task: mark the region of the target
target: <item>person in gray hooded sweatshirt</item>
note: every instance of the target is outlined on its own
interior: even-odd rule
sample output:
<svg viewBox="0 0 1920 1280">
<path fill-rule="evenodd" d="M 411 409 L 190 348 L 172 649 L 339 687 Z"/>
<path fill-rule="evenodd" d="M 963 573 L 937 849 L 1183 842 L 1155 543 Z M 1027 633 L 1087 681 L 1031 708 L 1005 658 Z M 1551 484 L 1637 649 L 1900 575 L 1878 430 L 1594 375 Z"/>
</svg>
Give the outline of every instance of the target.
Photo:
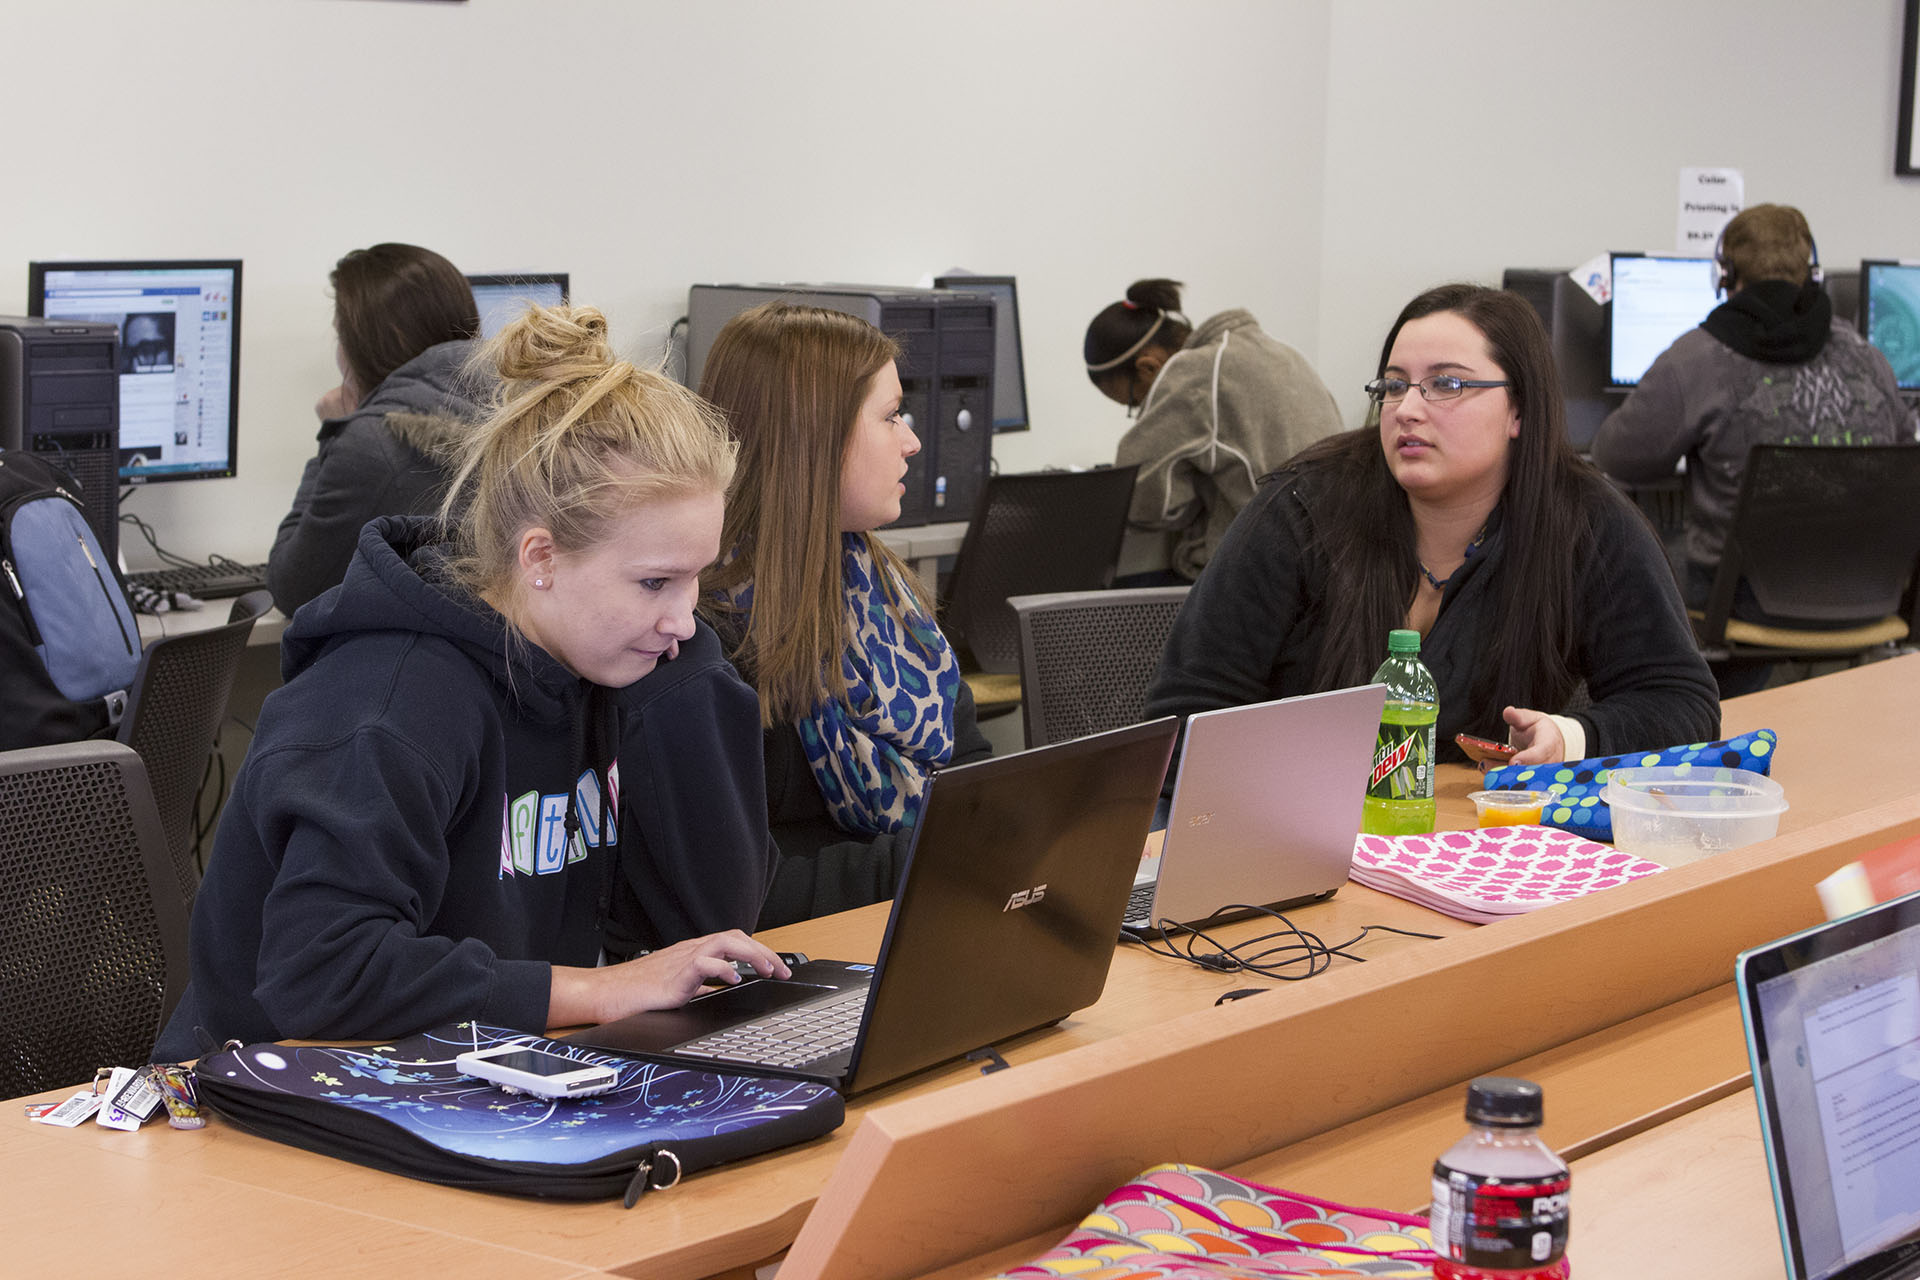
<svg viewBox="0 0 1920 1280">
<path fill-rule="evenodd" d="M 1102 394 L 1138 413 L 1138 421 L 1118 442 L 1117 465 L 1139 465 L 1129 519 L 1134 528 L 1168 531 L 1173 581 L 1196 580 L 1238 512 L 1252 500 L 1258 479 L 1285 465 L 1296 452 L 1344 428 L 1335 400 L 1303 355 L 1264 333 L 1250 313 L 1239 308 L 1214 315 L 1195 328 L 1180 313 L 1180 283 L 1149 278 L 1130 285 L 1125 300 L 1105 307 L 1089 324 L 1082 349 L 1089 376 Z"/>
<path fill-rule="evenodd" d="M 280 525 L 268 560 L 267 581 L 277 607 L 288 615 L 343 579 L 364 525 L 376 516 L 429 514 L 436 509 L 449 477 L 448 455 L 485 414 L 494 379 L 466 370 L 480 326 L 477 306 L 467 279 L 443 256 L 411 244 L 383 243 L 341 257 L 330 277 L 335 296 L 336 358 L 342 381 L 315 404 L 321 423 L 316 454 L 307 463 L 291 507 Z"/>
</svg>

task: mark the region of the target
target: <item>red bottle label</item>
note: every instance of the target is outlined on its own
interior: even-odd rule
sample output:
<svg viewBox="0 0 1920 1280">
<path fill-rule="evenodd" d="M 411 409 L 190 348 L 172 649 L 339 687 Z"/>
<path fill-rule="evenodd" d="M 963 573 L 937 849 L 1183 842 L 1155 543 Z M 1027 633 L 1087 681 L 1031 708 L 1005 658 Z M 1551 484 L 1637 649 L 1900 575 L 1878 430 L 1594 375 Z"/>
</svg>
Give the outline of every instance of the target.
<svg viewBox="0 0 1920 1280">
<path fill-rule="evenodd" d="M 1472 1276 L 1478 1269 L 1504 1276 L 1556 1276 L 1566 1274 L 1562 1261 L 1568 1237 L 1570 1176 L 1564 1172 L 1554 1176 L 1510 1179 L 1462 1172 L 1436 1161 L 1433 1172 L 1431 1222 L 1434 1252 L 1442 1261 L 1456 1266 L 1435 1269 L 1436 1276 Z"/>
</svg>

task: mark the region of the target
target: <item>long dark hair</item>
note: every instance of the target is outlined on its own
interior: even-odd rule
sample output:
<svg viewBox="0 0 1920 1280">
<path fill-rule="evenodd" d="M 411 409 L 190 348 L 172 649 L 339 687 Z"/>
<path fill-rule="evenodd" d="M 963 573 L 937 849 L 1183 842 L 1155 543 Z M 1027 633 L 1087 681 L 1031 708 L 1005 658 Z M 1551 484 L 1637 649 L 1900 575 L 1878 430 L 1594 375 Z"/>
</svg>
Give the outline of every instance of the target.
<svg viewBox="0 0 1920 1280">
<path fill-rule="evenodd" d="M 1386 336 L 1376 373 L 1383 374 L 1400 331 L 1409 321 L 1440 313 L 1456 313 L 1482 333 L 1520 414 L 1520 433 L 1510 445 L 1508 472 L 1500 500 L 1505 550 L 1495 595 L 1493 643 L 1479 664 L 1475 701 L 1559 711 L 1579 682 L 1572 669 L 1576 570 L 1592 548 L 1596 512 L 1614 497 L 1599 474 L 1579 458 L 1568 441 L 1561 390 L 1548 336 L 1532 306 L 1516 294 L 1470 284 L 1448 284 L 1429 290 L 1407 304 Z M 1327 589 L 1319 605 L 1324 623 L 1315 687 L 1327 689 L 1363 683 L 1382 658 L 1388 631 L 1403 625 L 1420 573 L 1409 501 L 1385 463 L 1378 430 L 1363 429 L 1331 438 L 1298 456 L 1294 465 L 1304 472 L 1324 468 L 1331 473 L 1314 536 L 1330 568 Z"/>
<path fill-rule="evenodd" d="M 393 371 L 438 343 L 475 337 L 481 331 L 478 310 L 470 285 L 457 268 L 442 255 L 418 246 L 388 242 L 350 251 L 339 260 L 329 278 L 335 293 L 335 328 L 348 368 L 362 398 L 372 393 Z"/>
</svg>

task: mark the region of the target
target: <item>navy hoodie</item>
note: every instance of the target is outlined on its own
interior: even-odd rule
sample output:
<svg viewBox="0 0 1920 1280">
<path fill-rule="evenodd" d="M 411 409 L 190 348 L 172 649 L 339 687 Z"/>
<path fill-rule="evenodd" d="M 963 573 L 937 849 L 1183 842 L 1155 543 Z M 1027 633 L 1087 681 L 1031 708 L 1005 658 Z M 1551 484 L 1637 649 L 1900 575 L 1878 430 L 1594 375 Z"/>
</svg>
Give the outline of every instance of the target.
<svg viewBox="0 0 1920 1280">
<path fill-rule="evenodd" d="M 194 1056 L 219 1040 L 393 1038 L 467 1016 L 534 1032 L 545 1029 L 552 964 L 594 966 L 605 947 L 617 955 L 726 927 L 752 928 L 771 877 L 757 704 L 704 627 L 676 658 L 624 691 L 594 687 L 509 630 L 497 613 L 442 581 L 429 519 L 388 517 L 367 524 L 344 583 L 302 609 L 283 639 L 284 687 L 268 697 L 220 827 L 191 921 L 191 982 L 154 1051 L 160 1062 Z"/>
</svg>

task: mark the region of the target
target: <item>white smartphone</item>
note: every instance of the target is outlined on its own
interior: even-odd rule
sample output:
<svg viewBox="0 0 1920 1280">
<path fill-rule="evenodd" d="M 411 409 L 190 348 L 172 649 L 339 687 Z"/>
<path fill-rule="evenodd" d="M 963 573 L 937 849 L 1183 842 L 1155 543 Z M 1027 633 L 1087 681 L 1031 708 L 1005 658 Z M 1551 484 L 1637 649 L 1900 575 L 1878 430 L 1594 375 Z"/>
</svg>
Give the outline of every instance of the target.
<svg viewBox="0 0 1920 1280">
<path fill-rule="evenodd" d="M 523 1045 L 508 1044 L 458 1054 L 454 1065 L 464 1073 L 490 1082 L 509 1092 L 522 1092 L 546 1098 L 560 1098 L 588 1096 L 610 1090 L 618 1082 L 618 1073 L 611 1067 L 590 1064 L 577 1059 Z"/>
</svg>

